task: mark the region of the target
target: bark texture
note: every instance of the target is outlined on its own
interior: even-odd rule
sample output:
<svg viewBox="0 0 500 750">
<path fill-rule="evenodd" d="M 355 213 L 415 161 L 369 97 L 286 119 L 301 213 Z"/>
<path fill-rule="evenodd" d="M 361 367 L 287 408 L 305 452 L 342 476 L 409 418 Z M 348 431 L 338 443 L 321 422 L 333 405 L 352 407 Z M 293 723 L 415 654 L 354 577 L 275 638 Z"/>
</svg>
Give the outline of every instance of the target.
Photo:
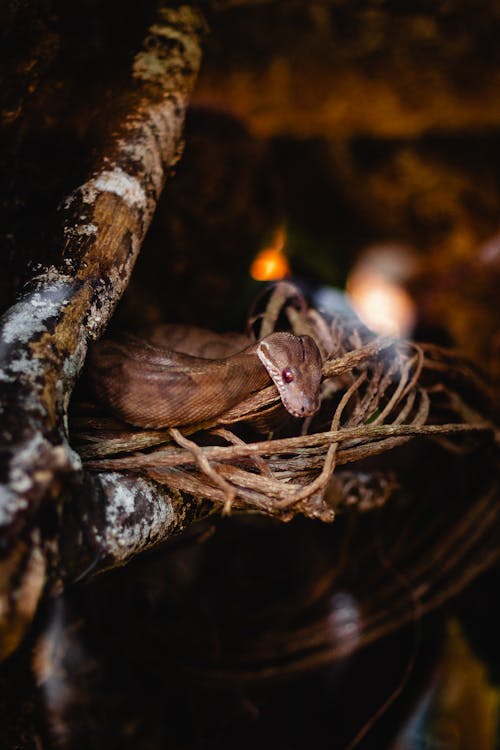
<svg viewBox="0 0 500 750">
<path fill-rule="evenodd" d="M 181 156 L 183 118 L 201 59 L 200 38 L 204 22 L 196 10 L 185 5 L 174 9 L 161 7 L 142 48 L 134 59 L 130 79 L 117 98 L 117 119 L 109 123 L 108 139 L 96 161 L 91 177 L 68 197 L 60 211 L 64 233 L 59 264 L 47 268 L 28 284 L 17 303 L 0 320 L 0 441 L 2 445 L 0 499 L 0 537 L 2 541 L 0 571 L 0 653 L 7 653 L 14 647 L 33 614 L 46 580 L 48 551 L 39 524 L 59 518 L 65 500 L 83 481 L 80 459 L 67 442 L 67 406 L 76 380 L 84 362 L 88 344 L 100 335 L 125 288 L 169 170 Z M 116 483 L 102 481 L 107 501 L 125 496 Z M 172 527 L 172 520 L 159 519 L 152 513 L 153 536 Z M 25 557 L 22 576 L 19 559 Z M 10 638 L 1 638 L 4 626 Z M 127 556 L 122 550 L 116 553 L 122 559 Z"/>
</svg>

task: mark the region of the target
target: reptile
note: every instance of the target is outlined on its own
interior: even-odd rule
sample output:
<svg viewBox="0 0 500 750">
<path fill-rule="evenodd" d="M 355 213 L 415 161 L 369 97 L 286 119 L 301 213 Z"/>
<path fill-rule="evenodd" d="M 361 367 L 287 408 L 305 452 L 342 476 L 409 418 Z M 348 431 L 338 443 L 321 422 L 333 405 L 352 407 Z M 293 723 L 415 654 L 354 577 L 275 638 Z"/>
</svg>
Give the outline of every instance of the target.
<svg viewBox="0 0 500 750">
<path fill-rule="evenodd" d="M 272 332 L 256 343 L 240 334 L 223 335 L 192 326 L 163 325 L 152 329 L 147 338 L 127 335 L 117 339 L 103 339 L 91 348 L 89 374 L 92 388 L 100 401 L 121 419 L 135 426 L 155 429 L 186 426 L 213 420 L 252 394 L 273 382 L 288 413 L 295 417 L 311 416 L 318 410 L 322 363 L 321 353 L 310 335 L 295 335 L 287 331 Z M 286 298 L 287 288 L 282 285 L 277 291 L 278 298 Z M 272 301 L 276 307 L 276 294 Z"/>
</svg>

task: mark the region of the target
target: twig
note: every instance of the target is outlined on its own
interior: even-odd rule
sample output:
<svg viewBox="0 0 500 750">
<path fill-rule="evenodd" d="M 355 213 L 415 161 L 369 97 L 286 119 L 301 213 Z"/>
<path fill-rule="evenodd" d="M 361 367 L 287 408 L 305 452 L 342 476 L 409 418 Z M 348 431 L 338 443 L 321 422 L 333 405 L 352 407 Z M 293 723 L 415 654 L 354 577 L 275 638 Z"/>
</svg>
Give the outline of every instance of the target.
<svg viewBox="0 0 500 750">
<path fill-rule="evenodd" d="M 328 448 L 321 473 L 312 483 L 300 491 L 296 492 L 288 499 L 277 504 L 282 509 L 291 506 L 309 497 L 317 491 L 324 490 L 331 477 L 335 467 L 335 456 L 339 442 L 331 442 Z M 331 433 L 338 432 L 338 428 L 342 414 L 346 406 L 353 394 L 366 379 L 366 373 L 362 373 L 352 385 L 351 385 L 343 396 L 335 412 L 331 425 Z"/>
<path fill-rule="evenodd" d="M 219 486 L 224 493 L 225 498 L 224 507 L 224 512 L 229 514 L 236 493 L 232 485 L 224 480 L 217 471 L 213 468 L 201 449 L 197 444 L 183 436 L 178 429 L 172 428 L 168 431 L 176 443 L 187 450 L 192 454 L 203 473 L 207 475 L 215 484 Z"/>
<path fill-rule="evenodd" d="M 220 446 L 200 447 L 201 451 L 208 460 L 229 461 L 238 460 L 247 457 L 292 453 L 306 447 L 316 447 L 355 440 L 371 441 L 391 437 L 408 437 L 431 436 L 442 434 L 461 434 L 478 432 L 491 433 L 493 428 L 488 423 L 470 424 L 456 424 L 450 423 L 441 425 L 368 425 L 350 428 L 346 428 L 303 436 L 279 439 L 246 444 L 239 446 Z M 90 470 L 111 469 L 140 469 L 152 467 L 174 467 L 193 463 L 192 455 L 183 451 L 159 451 L 153 453 L 136 455 L 113 459 L 89 460 L 86 465 Z"/>
</svg>

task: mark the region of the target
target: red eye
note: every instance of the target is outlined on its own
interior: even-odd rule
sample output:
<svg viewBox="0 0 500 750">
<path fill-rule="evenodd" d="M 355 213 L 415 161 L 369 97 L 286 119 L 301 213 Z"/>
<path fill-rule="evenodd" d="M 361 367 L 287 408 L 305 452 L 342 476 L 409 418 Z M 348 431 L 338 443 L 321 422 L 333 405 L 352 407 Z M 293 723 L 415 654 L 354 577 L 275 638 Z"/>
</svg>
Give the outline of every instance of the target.
<svg viewBox="0 0 500 750">
<path fill-rule="evenodd" d="M 290 383 L 294 380 L 294 376 L 292 371 L 291 369 L 287 367 L 288 368 L 284 368 L 281 374 L 282 376 L 282 380 L 286 383 Z"/>
</svg>

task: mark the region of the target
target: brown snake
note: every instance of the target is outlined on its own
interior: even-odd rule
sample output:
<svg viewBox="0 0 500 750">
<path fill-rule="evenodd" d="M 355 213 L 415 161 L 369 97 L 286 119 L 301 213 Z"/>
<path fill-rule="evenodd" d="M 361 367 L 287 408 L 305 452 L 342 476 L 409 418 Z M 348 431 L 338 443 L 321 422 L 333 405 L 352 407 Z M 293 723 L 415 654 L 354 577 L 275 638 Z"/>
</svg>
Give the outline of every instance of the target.
<svg viewBox="0 0 500 750">
<path fill-rule="evenodd" d="M 90 355 L 90 380 L 94 391 L 100 400 L 118 416 L 130 424 L 150 428 L 174 427 L 206 422 L 220 415 L 253 393 L 274 381 L 286 410 L 295 417 L 311 416 L 319 407 L 319 394 L 322 361 L 317 345 L 310 336 L 296 336 L 287 332 L 276 332 L 234 354 L 220 358 L 209 359 L 131 337 L 120 340 L 103 340 L 94 347 Z M 195 328 L 192 337 L 215 336 Z M 156 339 L 162 341 L 165 337 L 157 334 Z M 176 327 L 167 327 L 174 333 Z"/>
<path fill-rule="evenodd" d="M 265 290 L 255 303 L 248 324 L 248 334 L 218 334 L 198 327 L 173 324 L 158 325 L 149 330 L 144 338 L 125 336 L 117 340 L 105 339 L 94 346 L 90 354 L 89 376 L 92 388 L 100 401 L 123 420 L 139 427 L 157 428 L 201 425 L 213 421 L 254 393 L 274 382 L 286 412 L 296 417 L 311 416 L 319 409 L 322 362 L 322 356 L 314 338 L 299 330 L 300 335 L 274 329 L 287 324 L 284 318 L 291 310 L 298 316 L 306 315 L 307 305 L 299 289 L 287 282 L 280 282 Z M 252 423 L 259 429 L 267 424 L 258 415 Z"/>
</svg>

